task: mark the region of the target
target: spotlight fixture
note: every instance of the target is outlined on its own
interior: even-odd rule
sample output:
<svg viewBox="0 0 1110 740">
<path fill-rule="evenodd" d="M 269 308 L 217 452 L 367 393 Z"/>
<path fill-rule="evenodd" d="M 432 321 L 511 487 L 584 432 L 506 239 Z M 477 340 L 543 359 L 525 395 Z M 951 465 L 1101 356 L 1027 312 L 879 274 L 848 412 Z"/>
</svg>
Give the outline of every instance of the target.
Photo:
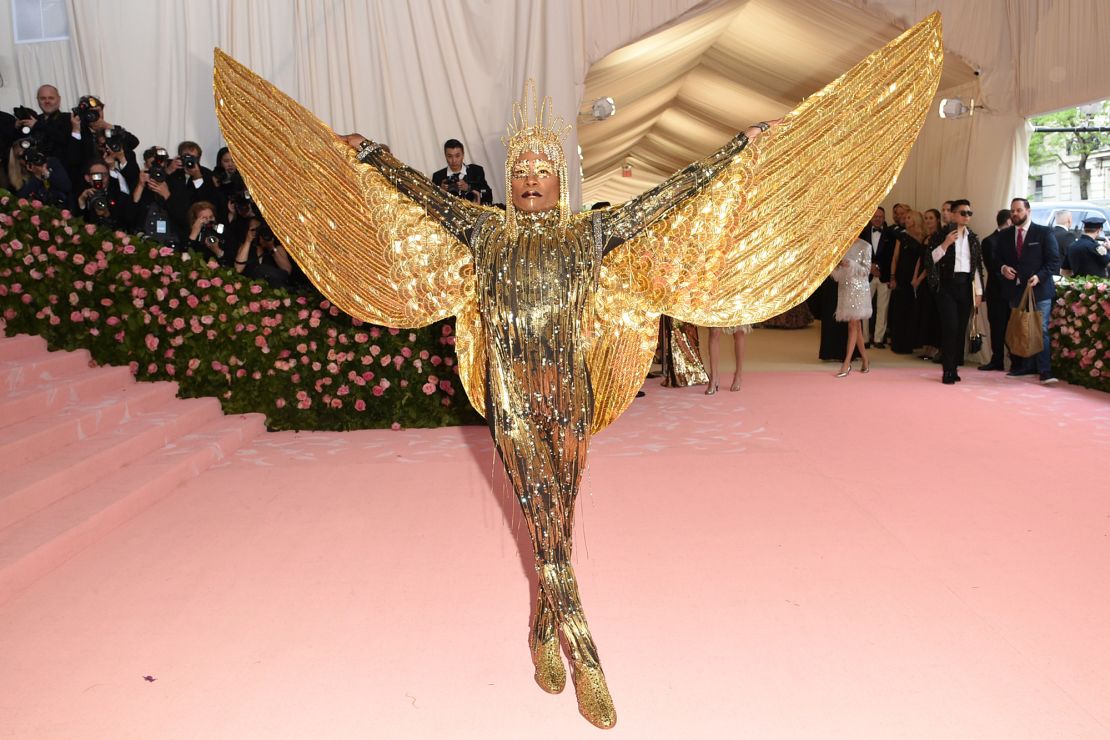
<svg viewBox="0 0 1110 740">
<path fill-rule="evenodd" d="M 578 115 L 587 122 L 598 122 L 603 121 L 615 115 L 616 111 L 616 105 L 613 97 L 604 97 L 596 99 L 592 102 L 588 111 L 583 111 Z"/>
<path fill-rule="evenodd" d="M 971 98 L 970 102 L 966 102 L 961 98 L 941 99 L 938 112 L 941 119 L 954 119 L 972 116 L 976 110 L 983 110 L 984 106 L 975 104 L 975 100 Z"/>
</svg>

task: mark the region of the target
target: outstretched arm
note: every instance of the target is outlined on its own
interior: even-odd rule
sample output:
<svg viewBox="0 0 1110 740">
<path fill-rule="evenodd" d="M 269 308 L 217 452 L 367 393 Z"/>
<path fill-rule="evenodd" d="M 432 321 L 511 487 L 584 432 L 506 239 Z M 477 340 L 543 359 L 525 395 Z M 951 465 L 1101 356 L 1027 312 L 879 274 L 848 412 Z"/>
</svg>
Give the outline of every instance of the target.
<svg viewBox="0 0 1110 740">
<path fill-rule="evenodd" d="M 780 125 L 782 118 L 749 127 L 708 157 L 690 164 L 656 187 L 625 203 L 603 212 L 603 232 L 606 236 L 604 251 L 609 251 L 635 236 L 648 226 L 669 214 L 686 200 L 700 192 L 752 142 L 765 131 Z"/>
<path fill-rule="evenodd" d="M 428 177 L 396 159 L 386 147 L 356 133 L 338 137 L 356 150 L 358 160 L 373 167 L 401 192 L 423 207 L 427 212 L 437 218 L 447 230 L 464 243 L 469 243 L 470 232 L 478 218 L 484 211 L 468 199 L 455 196 L 434 185 Z"/>
</svg>

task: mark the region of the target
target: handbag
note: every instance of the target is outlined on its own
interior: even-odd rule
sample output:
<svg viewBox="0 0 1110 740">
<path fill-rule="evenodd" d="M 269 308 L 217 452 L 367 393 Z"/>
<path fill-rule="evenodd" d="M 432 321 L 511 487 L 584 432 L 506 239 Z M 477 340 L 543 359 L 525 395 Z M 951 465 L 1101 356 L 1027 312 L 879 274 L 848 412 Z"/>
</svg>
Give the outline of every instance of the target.
<svg viewBox="0 0 1110 740">
<path fill-rule="evenodd" d="M 1031 285 L 1027 284 L 1017 307 L 1012 309 L 1006 330 L 1005 341 L 1012 355 L 1020 357 L 1033 357 L 1043 350 L 1042 314 L 1036 308 Z"/>
</svg>

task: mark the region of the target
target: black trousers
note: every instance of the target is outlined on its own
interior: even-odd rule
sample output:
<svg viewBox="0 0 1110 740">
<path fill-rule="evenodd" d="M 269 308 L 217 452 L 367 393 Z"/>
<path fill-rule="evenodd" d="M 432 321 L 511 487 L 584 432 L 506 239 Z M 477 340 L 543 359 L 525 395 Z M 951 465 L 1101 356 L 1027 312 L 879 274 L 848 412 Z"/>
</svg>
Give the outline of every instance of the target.
<svg viewBox="0 0 1110 740">
<path fill-rule="evenodd" d="M 990 363 L 1001 366 L 1004 362 L 1005 350 L 1005 335 L 1010 315 L 1010 308 L 1008 300 L 1004 297 L 998 296 L 987 296 L 987 312 L 990 329 L 990 337 L 992 353 Z"/>
<path fill-rule="evenodd" d="M 941 280 L 937 291 L 936 300 L 941 328 L 941 354 L 944 374 L 956 373 L 957 367 L 963 362 L 963 353 L 972 303 L 971 273 L 954 273 L 951 278 Z"/>
</svg>

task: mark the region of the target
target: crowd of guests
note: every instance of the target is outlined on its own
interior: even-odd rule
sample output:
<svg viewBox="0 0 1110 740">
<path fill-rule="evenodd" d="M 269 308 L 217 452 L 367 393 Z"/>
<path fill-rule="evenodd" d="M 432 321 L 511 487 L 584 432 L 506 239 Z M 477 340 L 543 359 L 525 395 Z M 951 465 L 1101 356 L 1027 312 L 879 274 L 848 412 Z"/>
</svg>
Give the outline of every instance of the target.
<svg viewBox="0 0 1110 740">
<path fill-rule="evenodd" d="M 960 383 L 959 369 L 967 353 L 979 352 L 984 339 L 971 319 L 985 301 L 991 358 L 977 367 L 982 371 L 1007 371 L 1006 330 L 1011 313 L 1029 289 L 1042 323 L 1043 350 L 1030 357 L 1010 356 L 1007 375 L 1014 377 L 1036 374 L 1043 385 L 1057 382 L 1051 370 L 1051 349 L 1048 326 L 1055 289 L 1055 277 L 1062 274 L 1105 276 L 1110 258 L 1101 237 L 1104 219 L 1095 217 L 1083 222 L 1083 234 L 1076 234 L 1063 216 L 1053 228 L 1031 222 L 1029 201 L 1016 197 L 1007 209 L 997 211 L 995 231 L 981 240 L 968 225 L 973 212 L 967 199 L 946 201 L 939 210 L 916 211 L 904 203 L 894 204 L 892 225 L 887 223 L 885 210 L 880 206 L 824 286 L 814 296 L 815 313 L 822 319 L 820 359 L 842 361 L 837 377 L 849 376 L 854 358 L 860 357 L 862 373 L 870 370 L 869 348 L 887 349 L 899 354 L 915 354 L 941 364 L 943 384 Z"/>
</svg>

